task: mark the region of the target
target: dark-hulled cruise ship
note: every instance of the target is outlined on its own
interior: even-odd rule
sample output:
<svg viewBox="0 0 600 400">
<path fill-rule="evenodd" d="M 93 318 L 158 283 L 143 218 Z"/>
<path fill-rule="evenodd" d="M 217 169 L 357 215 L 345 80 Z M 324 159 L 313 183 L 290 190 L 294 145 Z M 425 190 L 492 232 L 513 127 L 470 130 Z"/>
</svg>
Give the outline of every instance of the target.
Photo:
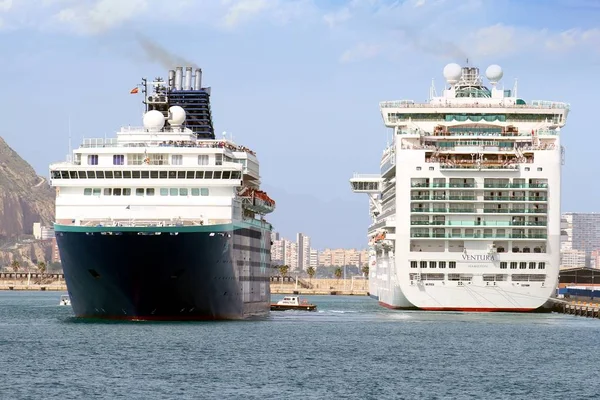
<svg viewBox="0 0 600 400">
<path fill-rule="evenodd" d="M 65 161 L 50 165 L 51 186 L 56 187 L 56 237 L 72 307 L 77 317 L 143 320 L 241 319 L 250 316 L 267 314 L 270 309 L 269 269 L 272 226 L 263 217 L 275 209 L 275 203 L 260 187 L 259 164 L 255 152 L 236 144 L 224 134 L 220 139 L 215 138 L 210 105 L 210 87 L 203 89 L 201 69 L 177 67 L 169 72 L 168 83 L 158 77 L 152 82 L 143 79 L 141 86 L 145 107 L 142 127 L 124 127 L 112 138 L 86 139 Z"/>
</svg>

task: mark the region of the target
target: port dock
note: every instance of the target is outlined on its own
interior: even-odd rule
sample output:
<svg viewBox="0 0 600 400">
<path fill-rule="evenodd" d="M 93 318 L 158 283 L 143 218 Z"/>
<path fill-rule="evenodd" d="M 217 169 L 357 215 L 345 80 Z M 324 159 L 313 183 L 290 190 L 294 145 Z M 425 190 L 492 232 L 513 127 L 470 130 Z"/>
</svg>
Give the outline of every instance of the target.
<svg viewBox="0 0 600 400">
<path fill-rule="evenodd" d="M 580 316 L 591 318 L 596 318 L 600 319 L 600 303 L 596 303 L 581 301 L 568 301 L 557 299 L 551 299 L 552 305 L 552 311 L 560 313 L 565 314 Z"/>
</svg>

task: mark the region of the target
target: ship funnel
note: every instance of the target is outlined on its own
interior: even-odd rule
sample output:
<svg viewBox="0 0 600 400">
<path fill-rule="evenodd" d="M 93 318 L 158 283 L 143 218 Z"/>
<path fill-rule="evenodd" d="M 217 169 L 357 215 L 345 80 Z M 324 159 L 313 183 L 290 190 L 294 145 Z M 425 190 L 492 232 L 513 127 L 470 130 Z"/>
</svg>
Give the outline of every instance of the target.
<svg viewBox="0 0 600 400">
<path fill-rule="evenodd" d="M 198 68 L 195 71 L 195 75 L 194 90 L 201 90 L 202 78 L 202 70 Z"/>
<path fill-rule="evenodd" d="M 183 90 L 191 90 L 192 88 L 192 67 L 186 67 L 185 72 L 185 78 L 183 88 Z"/>
<path fill-rule="evenodd" d="M 168 75 L 168 87 L 172 89 L 174 88 L 175 84 L 175 71 L 173 70 L 169 70 Z"/>
<path fill-rule="evenodd" d="M 175 74 L 175 89 L 177 90 L 181 90 L 182 83 L 182 79 L 183 71 L 182 67 L 176 67 Z"/>
</svg>

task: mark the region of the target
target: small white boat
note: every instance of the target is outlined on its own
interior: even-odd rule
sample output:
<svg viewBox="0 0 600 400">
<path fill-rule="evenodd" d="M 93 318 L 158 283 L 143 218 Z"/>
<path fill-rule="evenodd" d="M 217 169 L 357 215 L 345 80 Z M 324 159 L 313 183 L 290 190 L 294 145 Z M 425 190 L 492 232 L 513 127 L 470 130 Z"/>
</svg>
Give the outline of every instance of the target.
<svg viewBox="0 0 600 400">
<path fill-rule="evenodd" d="M 299 296 L 285 296 L 284 298 L 276 303 L 271 303 L 271 311 L 301 310 L 312 311 L 316 311 L 317 306 L 313 304 L 309 303 L 305 300 L 300 300 Z"/>
<path fill-rule="evenodd" d="M 71 303 L 69 295 L 61 295 L 61 297 L 59 303 L 60 306 L 67 306 L 71 305 Z"/>
</svg>

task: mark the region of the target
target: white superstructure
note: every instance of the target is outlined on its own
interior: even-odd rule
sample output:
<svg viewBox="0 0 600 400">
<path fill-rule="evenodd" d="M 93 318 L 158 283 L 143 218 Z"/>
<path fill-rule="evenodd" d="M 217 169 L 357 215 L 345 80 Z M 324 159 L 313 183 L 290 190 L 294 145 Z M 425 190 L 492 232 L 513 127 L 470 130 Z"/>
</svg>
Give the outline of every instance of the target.
<svg viewBox="0 0 600 400">
<path fill-rule="evenodd" d="M 127 226 L 162 225 L 212 225 L 248 222 L 258 226 L 266 225 L 261 216 L 274 210 L 275 202 L 260 190 L 259 162 L 254 152 L 226 138 L 202 137 L 186 126 L 186 112 L 181 106 L 171 106 L 166 110 L 150 109 L 143 115 L 143 127 L 123 127 L 114 138 L 84 139 L 80 147 L 74 150 L 66 162 L 53 163 L 50 167 L 51 186 L 56 187 L 56 224 L 93 226 L 100 224 Z M 154 97 L 146 95 L 146 103 L 152 108 L 153 102 L 163 106 L 169 102 L 164 95 L 164 82 L 158 78 L 153 84 L 157 93 Z"/>
<path fill-rule="evenodd" d="M 516 85 L 512 91 L 497 88 L 504 72 L 497 64 L 488 67 L 485 74 L 491 88 L 486 87 L 477 67 L 448 64 L 443 70 L 447 86 L 439 97 L 432 85 L 429 102 L 419 103 L 409 100 L 382 102 L 380 107 L 385 125 L 393 130 L 393 143 L 383 151 L 380 175 L 355 175 L 350 181 L 354 192 L 369 194 L 372 223 L 368 231 L 370 243 L 370 294 L 386 307 L 476 311 L 513 310 L 520 311 L 536 309 L 545 303 L 556 287 L 560 260 L 560 193 L 563 152 L 560 142 L 560 129 L 565 125 L 570 105 L 565 103 L 546 101 L 525 102 L 517 96 Z"/>
</svg>

